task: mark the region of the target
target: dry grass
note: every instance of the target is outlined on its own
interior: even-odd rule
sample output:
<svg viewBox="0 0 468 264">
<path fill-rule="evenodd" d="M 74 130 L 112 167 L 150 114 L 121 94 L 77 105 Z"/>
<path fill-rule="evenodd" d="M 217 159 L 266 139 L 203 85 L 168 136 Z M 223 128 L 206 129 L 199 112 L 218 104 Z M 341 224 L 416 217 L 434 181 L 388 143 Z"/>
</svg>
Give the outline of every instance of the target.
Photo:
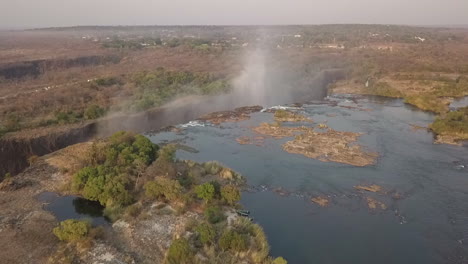
<svg viewBox="0 0 468 264">
<path fill-rule="evenodd" d="M 369 186 L 362 185 L 358 185 L 353 187 L 358 190 L 362 190 L 371 192 L 375 193 L 379 192 L 383 192 L 383 190 L 381 186 L 373 184 L 374 185 L 367 185 Z"/>
<path fill-rule="evenodd" d="M 366 201 L 369 208 L 369 209 L 373 210 L 378 209 L 386 210 L 387 208 L 387 206 L 383 203 L 374 199 L 375 198 L 367 197 L 366 196 Z"/>
<path fill-rule="evenodd" d="M 329 200 L 328 198 L 321 196 L 317 196 L 319 197 L 315 197 L 311 198 L 311 201 L 317 204 L 322 207 L 326 207 L 328 206 L 330 201 Z"/>
<path fill-rule="evenodd" d="M 45 158 L 46 162 L 52 166 L 57 168 L 70 174 L 72 174 L 81 168 L 88 162 L 89 156 L 93 143 L 91 142 L 84 142 L 86 143 L 81 143 L 70 146 L 53 153 Z"/>
<path fill-rule="evenodd" d="M 295 137 L 295 139 L 287 142 L 283 145 L 283 149 L 289 153 L 300 154 L 310 158 L 317 159 L 324 162 L 335 162 L 353 165 L 354 166 L 366 166 L 374 164 L 374 163 L 379 154 L 365 151 L 360 145 L 352 145 L 350 144 L 356 142 L 361 133 L 345 132 L 341 132 L 330 129 L 327 131 L 322 133 L 316 132 L 312 129 L 308 129 L 305 133 Z"/>
</svg>

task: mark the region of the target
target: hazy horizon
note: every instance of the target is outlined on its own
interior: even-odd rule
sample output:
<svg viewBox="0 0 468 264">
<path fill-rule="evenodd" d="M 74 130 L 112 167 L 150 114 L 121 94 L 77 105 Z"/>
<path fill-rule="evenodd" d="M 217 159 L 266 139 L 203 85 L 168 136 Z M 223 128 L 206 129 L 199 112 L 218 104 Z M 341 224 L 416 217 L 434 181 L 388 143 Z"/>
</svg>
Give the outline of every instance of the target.
<svg viewBox="0 0 468 264">
<path fill-rule="evenodd" d="M 0 28 L 5 29 L 81 26 L 154 25 L 304 25 L 331 24 L 379 24 L 433 26 L 451 26 L 468 25 L 468 1 L 456 0 L 414 0 L 410 2 L 402 0 L 387 1 L 365 0 L 331 0 L 326 2 L 322 0 L 311 1 L 301 0 L 286 1 L 282 0 L 273 1 L 259 0 L 254 2 L 246 0 L 226 0 L 222 2 L 213 0 L 200 0 L 196 2 L 185 0 L 164 1 L 148 0 L 102 0 L 98 1 L 86 0 L 72 0 L 65 3 L 60 0 L 44 0 L 40 1 L 22 0 L 8 1 L 2 0 L 0 4 Z"/>
</svg>

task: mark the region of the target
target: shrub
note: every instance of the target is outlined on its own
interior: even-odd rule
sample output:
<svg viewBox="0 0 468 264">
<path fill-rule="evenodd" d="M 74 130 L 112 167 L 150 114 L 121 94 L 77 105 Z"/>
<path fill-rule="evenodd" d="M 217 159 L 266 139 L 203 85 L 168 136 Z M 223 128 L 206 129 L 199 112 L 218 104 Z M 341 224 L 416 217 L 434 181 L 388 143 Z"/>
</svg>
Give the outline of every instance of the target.
<svg viewBox="0 0 468 264">
<path fill-rule="evenodd" d="M 282 257 L 278 257 L 274 259 L 272 263 L 273 264 L 287 264 L 288 262 Z"/>
<path fill-rule="evenodd" d="M 368 87 L 367 90 L 370 94 L 381 96 L 391 97 L 396 98 L 402 98 L 404 95 L 398 90 L 389 85 L 388 83 L 384 82 L 379 82 L 375 84 Z"/>
<path fill-rule="evenodd" d="M 168 252 L 166 258 L 166 263 L 171 264 L 183 264 L 192 263 L 193 257 L 194 257 L 194 253 L 187 240 L 183 238 L 181 238 L 173 241 L 171 245 L 168 250 Z"/>
<path fill-rule="evenodd" d="M 105 109 L 97 105 L 91 105 L 89 106 L 88 106 L 84 113 L 84 117 L 89 120 L 94 119 L 96 119 L 104 115 L 105 111 Z"/>
<path fill-rule="evenodd" d="M 203 199 L 207 202 L 211 201 L 215 196 L 215 188 L 213 184 L 211 183 L 207 183 L 200 185 L 196 186 L 195 190 L 195 194 L 196 192 L 198 198 Z"/>
<path fill-rule="evenodd" d="M 204 212 L 205 219 L 210 223 L 213 224 L 215 224 L 225 220 L 226 217 L 223 212 L 219 207 L 211 206 L 207 208 L 206 208 Z"/>
<path fill-rule="evenodd" d="M 241 197 L 239 189 L 236 186 L 232 185 L 226 185 L 221 188 L 221 196 L 224 201 L 230 205 L 233 205 L 240 200 Z"/>
<path fill-rule="evenodd" d="M 72 111 L 59 111 L 55 113 L 55 118 L 57 123 L 62 124 L 69 124 L 77 122 L 81 120 L 83 116 L 82 113 L 80 113 Z"/>
<path fill-rule="evenodd" d="M 5 121 L 4 122 L 4 126 L 6 131 L 14 131 L 19 129 L 20 127 L 20 120 L 21 122 L 19 115 L 15 113 L 9 113 L 6 117 Z"/>
<path fill-rule="evenodd" d="M 442 113 L 447 112 L 448 108 L 448 104 L 447 104 L 442 100 L 432 95 L 419 95 L 417 96 L 411 96 L 405 97 L 405 103 L 407 103 L 413 105 L 422 110 L 427 111 L 431 111 L 437 113 Z"/>
<path fill-rule="evenodd" d="M 99 78 L 95 80 L 94 81 L 95 84 L 99 86 L 111 86 L 116 84 L 120 84 L 120 82 L 117 78 L 113 77 L 108 77 L 104 78 Z"/>
<path fill-rule="evenodd" d="M 279 109 L 275 111 L 274 116 L 276 118 L 288 118 L 292 113 L 289 112 L 283 109 Z"/>
<path fill-rule="evenodd" d="M 218 162 L 214 161 L 208 161 L 210 162 L 205 162 L 203 165 L 206 172 L 209 174 L 215 175 L 219 173 L 223 168 Z"/>
<path fill-rule="evenodd" d="M 115 222 L 120 218 L 124 211 L 124 208 L 120 206 L 109 206 L 105 208 L 104 207 L 103 214 L 109 221 L 114 222 Z"/>
<path fill-rule="evenodd" d="M 37 161 L 39 157 L 37 155 L 33 155 L 28 158 L 28 162 L 30 166 L 37 162 Z"/>
<path fill-rule="evenodd" d="M 59 226 L 54 228 L 53 232 L 59 240 L 64 241 L 71 242 L 79 240 L 85 238 L 89 233 L 91 229 L 91 225 L 88 221 L 84 221 L 69 219 L 64 221 L 60 222 Z"/>
<path fill-rule="evenodd" d="M 252 259 L 257 262 L 261 262 L 262 261 L 266 258 L 268 257 L 270 248 L 267 238 L 263 230 L 259 225 L 255 224 L 254 224 L 249 221 L 249 223 L 248 224 L 250 228 L 249 233 L 253 238 L 255 251 L 252 254 Z"/>
<path fill-rule="evenodd" d="M 199 233 L 199 238 L 202 243 L 204 244 L 208 244 L 208 245 L 213 243 L 215 239 L 216 233 L 215 229 L 211 225 L 206 223 L 203 223 L 198 226 L 194 229 Z"/>
<path fill-rule="evenodd" d="M 146 183 L 144 187 L 146 196 L 150 198 L 157 198 L 164 197 L 169 200 L 174 200 L 180 197 L 181 193 L 182 195 L 183 188 L 177 180 L 170 179 L 161 177 L 159 177 L 154 181 L 150 181 Z"/>
<path fill-rule="evenodd" d="M 219 240 L 219 245 L 222 250 L 231 250 L 237 252 L 241 252 L 247 250 L 248 246 L 248 239 L 247 235 L 241 234 L 237 232 L 234 230 L 229 230 L 225 232 L 222 235 Z"/>
<path fill-rule="evenodd" d="M 462 108 L 456 111 L 449 112 L 444 117 L 438 117 L 430 127 L 435 133 L 440 134 L 458 134 L 462 135 L 464 134 L 468 134 L 468 107 Z"/>
</svg>

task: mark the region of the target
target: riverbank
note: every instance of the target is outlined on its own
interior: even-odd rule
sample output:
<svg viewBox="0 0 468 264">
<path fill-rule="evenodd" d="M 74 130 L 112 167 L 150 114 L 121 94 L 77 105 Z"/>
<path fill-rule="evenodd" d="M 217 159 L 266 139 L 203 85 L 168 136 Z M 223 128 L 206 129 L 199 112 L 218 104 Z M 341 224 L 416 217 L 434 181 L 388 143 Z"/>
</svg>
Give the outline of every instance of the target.
<svg viewBox="0 0 468 264">
<path fill-rule="evenodd" d="M 0 243 L 5 250 L 0 253 L 0 257 L 10 263 L 63 263 L 70 260 L 74 263 L 149 263 L 181 263 L 180 254 L 186 254 L 183 258 L 191 257 L 193 263 L 221 260 L 248 263 L 272 263 L 273 259 L 268 257 L 269 246 L 262 229 L 247 218 L 236 213 L 240 196 L 239 190 L 244 182 L 242 176 L 215 162 L 199 163 L 175 160 L 172 146 L 167 146 L 158 150 L 157 159 L 153 155 L 155 150 L 149 150 L 149 140 L 127 133 L 119 133 L 106 140 L 76 144 L 36 159 L 28 169 L 14 177 L 3 180 L 0 184 L 0 210 L 5 213 L 5 217 L 0 217 L 0 234 L 3 238 Z M 60 195 L 79 194 L 91 200 L 97 200 L 106 207 L 104 212 L 113 224 L 97 231 L 88 230 L 94 234 L 73 240 L 60 236 L 60 243 L 51 230 L 59 224 L 52 212 L 46 211 L 43 203 L 37 197 L 44 193 L 55 193 Z M 107 167 L 106 180 L 117 186 L 108 185 L 98 186 L 96 182 L 90 183 L 89 188 L 94 188 L 92 195 L 85 180 L 92 181 L 92 173 L 85 178 L 80 177 L 94 168 L 100 171 L 114 161 L 108 157 L 103 160 L 97 156 L 117 149 L 118 160 L 129 154 L 118 149 L 129 142 L 138 149 L 135 161 L 149 158 L 140 175 L 132 172 L 124 179 L 117 175 L 111 178 Z M 123 164 L 118 162 L 111 168 L 127 170 L 142 169 L 141 165 Z M 183 243 L 185 251 L 173 253 Z M 107 192 L 113 192 L 112 196 L 103 199 Z M 112 188 L 100 192 L 98 188 Z"/>
<path fill-rule="evenodd" d="M 424 111 L 434 112 L 437 116 L 430 128 L 436 135 L 435 143 L 439 143 L 457 145 L 461 145 L 461 142 L 468 139 L 468 128 L 464 127 L 463 124 L 468 115 L 462 110 L 453 110 L 449 109 L 450 103 L 459 98 L 462 98 L 468 95 L 468 77 L 462 74 L 426 73 L 423 72 L 419 73 L 401 73 L 391 74 L 373 78 L 369 78 L 364 82 L 352 79 L 339 81 L 329 87 L 329 94 L 349 94 L 372 95 L 394 98 L 402 98 L 404 102 Z"/>
</svg>

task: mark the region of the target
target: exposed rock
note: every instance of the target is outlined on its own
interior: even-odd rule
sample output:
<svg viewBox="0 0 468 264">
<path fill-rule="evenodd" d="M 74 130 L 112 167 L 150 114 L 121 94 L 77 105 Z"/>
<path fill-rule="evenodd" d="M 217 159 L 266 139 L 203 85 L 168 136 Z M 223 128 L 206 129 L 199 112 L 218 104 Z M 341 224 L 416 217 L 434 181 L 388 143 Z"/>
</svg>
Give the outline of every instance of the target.
<svg viewBox="0 0 468 264">
<path fill-rule="evenodd" d="M 274 115 L 275 121 L 280 122 L 313 122 L 313 120 L 303 115 L 286 110 L 280 109 L 278 110 L 276 110 Z"/>
<path fill-rule="evenodd" d="M 378 209 L 386 210 L 387 208 L 387 206 L 383 203 L 374 199 L 375 198 L 367 197 L 366 198 L 367 204 L 369 208 L 373 210 Z"/>
<path fill-rule="evenodd" d="M 383 191 L 381 186 L 377 185 L 373 184 L 375 185 L 367 185 L 369 186 L 362 185 L 358 185 L 353 187 L 358 190 L 362 190 L 377 193 L 377 192 L 381 192 Z"/>
<path fill-rule="evenodd" d="M 262 123 L 257 127 L 253 128 L 253 131 L 260 134 L 265 135 L 271 136 L 278 139 L 286 137 L 292 137 L 298 134 L 298 132 L 302 132 L 307 131 L 308 128 L 304 127 L 286 127 L 282 126 L 278 123 L 268 124 L 270 123 Z"/>
<path fill-rule="evenodd" d="M 237 108 L 231 111 L 226 111 L 214 112 L 203 116 L 199 118 L 199 120 L 208 121 L 214 124 L 218 125 L 225 122 L 238 122 L 250 119 L 250 114 L 261 111 L 264 108 L 260 106 L 249 106 L 247 107 L 243 107 Z"/>
<path fill-rule="evenodd" d="M 437 136 L 434 142 L 436 144 L 447 144 L 451 145 L 462 146 L 462 142 L 459 139 L 459 137 L 451 135 L 437 135 Z"/>
<path fill-rule="evenodd" d="M 255 137 L 253 138 L 245 136 L 240 137 L 236 138 L 236 140 L 239 144 L 243 145 L 247 145 L 249 144 L 259 146 L 263 146 L 264 142 L 264 137 L 258 136 L 260 137 Z"/>
<path fill-rule="evenodd" d="M 422 130 L 428 130 L 428 127 L 421 126 L 413 124 L 410 124 L 411 128 L 412 131 L 414 132 Z"/>
<path fill-rule="evenodd" d="M 294 140 L 286 142 L 283 146 L 284 150 L 290 153 L 301 154 L 307 157 L 320 160 L 320 161 L 327 162 L 331 161 L 348 164 L 356 166 L 366 166 L 374 163 L 378 155 L 377 153 L 363 151 L 362 146 L 350 144 L 356 142 L 361 133 L 345 132 L 341 132 L 330 129 L 324 133 L 316 132 L 312 129 L 306 129 L 305 133 L 296 136 Z"/>
<path fill-rule="evenodd" d="M 328 198 L 322 196 L 319 196 L 311 198 L 311 201 L 317 204 L 322 207 L 324 207 L 328 206 L 330 201 L 329 200 Z"/>
</svg>

